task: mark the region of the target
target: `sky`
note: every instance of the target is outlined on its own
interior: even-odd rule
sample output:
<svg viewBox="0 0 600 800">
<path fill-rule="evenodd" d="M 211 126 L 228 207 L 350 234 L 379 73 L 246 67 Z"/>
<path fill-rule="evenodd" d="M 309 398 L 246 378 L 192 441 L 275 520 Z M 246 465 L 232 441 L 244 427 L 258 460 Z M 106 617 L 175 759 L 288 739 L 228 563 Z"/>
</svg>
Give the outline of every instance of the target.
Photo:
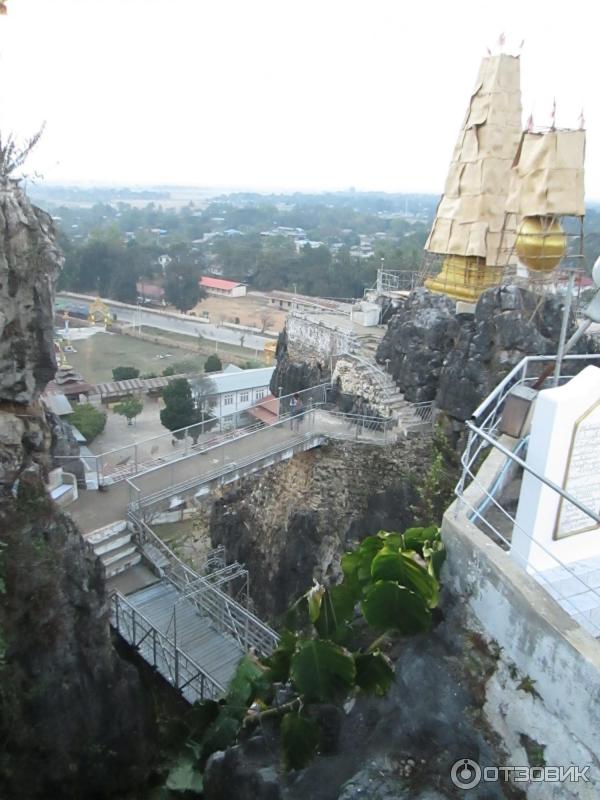
<svg viewBox="0 0 600 800">
<path fill-rule="evenodd" d="M 496 51 L 499 34 L 505 32 L 508 52 L 517 52 L 522 41 L 521 62 L 524 123 L 531 112 L 536 125 L 548 124 L 555 97 L 557 126 L 576 127 L 583 107 L 587 133 L 586 198 L 600 200 L 600 111 L 597 54 L 600 8 L 595 2 L 543 0 L 450 0 L 203 0 L 6 0 L 8 14 L 0 17 L 0 130 L 26 136 L 46 122 L 44 136 L 27 165 L 50 183 L 141 185 L 179 185 L 266 190 L 355 189 L 441 193 L 454 144 L 486 46 Z"/>
</svg>

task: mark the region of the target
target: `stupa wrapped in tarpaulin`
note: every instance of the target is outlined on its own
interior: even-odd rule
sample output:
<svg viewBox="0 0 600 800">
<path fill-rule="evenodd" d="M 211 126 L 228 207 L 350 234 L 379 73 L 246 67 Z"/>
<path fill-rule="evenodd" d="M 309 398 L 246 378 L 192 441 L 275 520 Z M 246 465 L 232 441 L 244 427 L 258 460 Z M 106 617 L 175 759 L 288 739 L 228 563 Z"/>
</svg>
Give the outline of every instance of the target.
<svg viewBox="0 0 600 800">
<path fill-rule="evenodd" d="M 583 270 L 583 219 L 585 211 L 584 186 L 585 130 L 552 129 L 535 132 L 531 130 L 524 132 L 515 156 L 508 192 L 501 248 L 501 256 L 506 266 L 504 279 L 532 281 L 537 284 L 542 280 L 558 281 L 561 276 L 553 272 L 561 262 L 563 268 Z"/>
<path fill-rule="evenodd" d="M 523 132 L 515 157 L 506 204 L 506 211 L 522 217 L 562 215 L 585 216 L 584 187 L 585 130 L 551 130 L 544 132 Z"/>
<path fill-rule="evenodd" d="M 444 190 L 425 249 L 430 253 L 444 257 L 440 274 L 425 281 L 427 288 L 460 300 L 475 301 L 483 290 L 499 282 L 500 270 L 499 250 L 511 169 L 521 136 L 520 62 L 518 57 L 500 53 L 483 59 L 469 107 L 455 147 Z"/>
</svg>

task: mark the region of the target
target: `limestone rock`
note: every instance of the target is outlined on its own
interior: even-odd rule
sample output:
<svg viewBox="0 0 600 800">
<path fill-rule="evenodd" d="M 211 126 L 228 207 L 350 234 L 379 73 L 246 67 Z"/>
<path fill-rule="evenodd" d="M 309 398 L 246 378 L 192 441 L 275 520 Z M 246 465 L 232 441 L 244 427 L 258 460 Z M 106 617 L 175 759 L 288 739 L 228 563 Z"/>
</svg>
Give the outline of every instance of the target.
<svg viewBox="0 0 600 800">
<path fill-rule="evenodd" d="M 421 288 L 411 293 L 406 305 L 392 319 L 377 352 L 377 362 L 390 361 L 390 370 L 408 401 L 434 401 L 435 406 L 456 420 L 464 421 L 507 373 L 526 355 L 547 355 L 556 353 L 562 317 L 562 300 L 554 295 L 541 296 L 515 286 L 503 286 L 487 290 L 480 297 L 473 315 L 455 314 L 455 304 L 444 296 L 431 293 Z M 574 352 L 596 352 L 596 346 L 589 338 L 583 337 Z M 573 332 L 575 323 L 572 318 L 569 331 Z"/>
<path fill-rule="evenodd" d="M 15 181 L 0 178 L 0 296 L 0 401 L 31 402 L 37 392 L 53 377 L 56 367 L 53 343 L 53 296 L 54 286 L 63 262 L 63 257 L 56 243 L 53 223 L 49 215 L 31 205 L 22 190 Z"/>
<path fill-rule="evenodd" d="M 104 584 L 96 561 L 71 519 L 58 509 L 47 494 L 44 485 L 50 463 L 51 427 L 58 446 L 60 422 L 47 420 L 38 393 L 54 375 L 53 332 L 53 288 L 62 260 L 49 216 L 31 206 L 16 181 L 0 181 L 0 578 L 0 741 L 0 797 L 11 798 L 92 797 L 102 800 L 134 792 L 145 780 L 152 751 L 149 723 L 136 670 L 117 656 L 111 641 Z"/>
</svg>

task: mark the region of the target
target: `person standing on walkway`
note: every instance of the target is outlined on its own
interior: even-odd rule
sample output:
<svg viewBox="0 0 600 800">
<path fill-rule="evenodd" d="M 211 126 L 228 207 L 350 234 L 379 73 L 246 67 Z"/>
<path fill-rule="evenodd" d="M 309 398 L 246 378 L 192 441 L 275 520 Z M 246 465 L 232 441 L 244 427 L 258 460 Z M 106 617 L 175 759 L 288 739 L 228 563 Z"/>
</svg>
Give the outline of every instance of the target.
<svg viewBox="0 0 600 800">
<path fill-rule="evenodd" d="M 290 401 L 291 423 L 291 430 L 299 430 L 300 422 L 301 415 L 303 410 L 303 406 L 302 401 L 299 394 L 295 393 L 292 397 Z"/>
</svg>

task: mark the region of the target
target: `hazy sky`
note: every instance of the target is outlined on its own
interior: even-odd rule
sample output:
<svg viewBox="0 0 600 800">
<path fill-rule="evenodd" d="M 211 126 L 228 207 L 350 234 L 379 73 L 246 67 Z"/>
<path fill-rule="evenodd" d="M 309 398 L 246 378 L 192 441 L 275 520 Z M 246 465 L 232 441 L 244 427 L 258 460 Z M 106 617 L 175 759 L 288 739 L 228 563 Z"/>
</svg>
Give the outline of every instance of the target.
<svg viewBox="0 0 600 800">
<path fill-rule="evenodd" d="M 0 127 L 23 134 L 32 132 L 46 119 L 46 133 L 28 167 L 41 171 L 48 182 L 161 183 L 230 187 L 301 189 L 346 188 L 441 192 L 455 138 L 466 108 L 481 58 L 504 31 L 513 50 L 525 39 L 521 61 L 524 121 L 532 110 L 536 124 L 548 124 L 554 95 L 557 101 L 557 125 L 575 127 L 583 105 L 587 130 L 587 198 L 600 199 L 600 120 L 598 48 L 599 10 L 594 1 L 480 0 L 254 0 L 7 0 L 8 15 L 0 18 Z"/>
</svg>

